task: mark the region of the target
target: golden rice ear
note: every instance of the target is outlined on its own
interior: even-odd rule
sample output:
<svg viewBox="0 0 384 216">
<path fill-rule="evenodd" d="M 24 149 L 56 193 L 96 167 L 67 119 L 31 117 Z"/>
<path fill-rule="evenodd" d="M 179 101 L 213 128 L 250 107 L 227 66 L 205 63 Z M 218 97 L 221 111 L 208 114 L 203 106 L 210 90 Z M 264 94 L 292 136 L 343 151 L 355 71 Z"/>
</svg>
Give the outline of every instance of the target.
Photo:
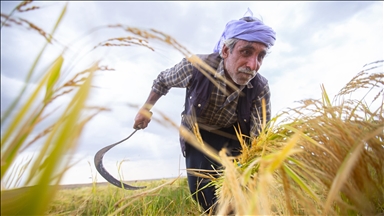
<svg viewBox="0 0 384 216">
<path fill-rule="evenodd" d="M 104 46 L 104 47 L 119 46 L 129 46 L 136 45 L 145 47 L 151 50 L 152 51 L 156 51 L 152 47 L 148 45 L 148 41 L 137 37 L 132 37 L 128 36 L 130 37 L 126 37 L 112 38 L 108 39 L 102 42 L 101 42 L 92 49 L 94 49 Z"/>
<path fill-rule="evenodd" d="M 27 8 L 23 8 L 25 7 L 34 2 L 32 1 L 23 1 L 14 9 L 17 10 L 19 12 L 25 12 L 33 10 L 40 9 L 40 7 L 36 6 L 32 6 Z"/>
<path fill-rule="evenodd" d="M 384 117 L 381 111 L 383 107 L 384 95 L 382 95 L 384 74 L 380 73 L 358 73 L 336 97 L 364 90 L 368 92 L 363 98 L 373 98 L 377 103 L 378 93 L 383 98 L 378 107 L 367 105 L 363 99 L 342 99 L 338 105 L 336 100 L 331 101 L 323 85 L 322 87 L 322 100 L 309 99 L 301 101 L 302 105 L 284 112 L 278 118 L 284 118 L 279 124 L 273 125 L 278 121 L 276 117 L 272 118 L 267 130 L 259 136 L 253 139 L 251 147 L 239 155 L 240 165 L 222 160 L 226 165 L 223 176 L 215 182 L 219 192 L 219 205 L 223 208 L 220 212 L 226 212 L 226 208 L 231 208 L 240 215 L 279 214 L 301 214 L 318 215 L 326 214 L 339 215 L 352 214 L 375 215 L 383 212 L 384 189 L 382 185 L 384 177 L 384 135 Z M 241 201 L 244 206 L 238 207 L 236 196 L 244 196 L 249 202 Z M 235 190 L 237 185 L 241 185 L 247 190 Z M 380 67 L 371 65 L 373 69 Z"/>
</svg>

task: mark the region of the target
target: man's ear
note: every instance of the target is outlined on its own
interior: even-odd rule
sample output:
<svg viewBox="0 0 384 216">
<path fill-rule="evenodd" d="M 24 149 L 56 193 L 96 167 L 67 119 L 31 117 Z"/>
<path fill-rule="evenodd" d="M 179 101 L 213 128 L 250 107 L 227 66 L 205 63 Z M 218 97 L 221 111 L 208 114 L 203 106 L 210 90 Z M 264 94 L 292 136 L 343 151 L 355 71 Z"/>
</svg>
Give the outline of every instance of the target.
<svg viewBox="0 0 384 216">
<path fill-rule="evenodd" d="M 224 44 L 222 50 L 222 58 L 227 58 L 229 54 L 229 52 L 230 52 L 228 47 Z"/>
</svg>

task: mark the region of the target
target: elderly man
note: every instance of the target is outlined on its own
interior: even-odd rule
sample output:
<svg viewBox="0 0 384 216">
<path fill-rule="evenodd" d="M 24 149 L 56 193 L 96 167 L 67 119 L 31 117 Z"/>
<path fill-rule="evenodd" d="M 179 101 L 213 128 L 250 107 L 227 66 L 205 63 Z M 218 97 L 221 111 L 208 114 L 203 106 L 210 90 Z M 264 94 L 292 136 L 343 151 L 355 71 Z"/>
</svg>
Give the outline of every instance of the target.
<svg viewBox="0 0 384 216">
<path fill-rule="evenodd" d="M 142 108 L 149 111 L 161 96 L 166 94 L 173 87 L 181 87 L 186 88 L 185 109 L 182 114 L 182 124 L 191 130 L 190 122 L 192 118 L 197 122 L 202 139 L 212 147 L 219 151 L 223 148 L 228 149 L 229 153 L 234 156 L 238 155 L 241 150 L 240 142 L 236 139 L 234 128 L 240 126 L 242 134 L 253 137 L 257 136 L 263 122 L 262 105 L 262 100 L 265 100 L 266 110 L 266 121 L 270 121 L 270 92 L 267 79 L 258 73 L 269 48 L 275 43 L 275 32 L 258 19 L 250 16 L 228 22 L 222 35 L 215 48 L 213 53 L 206 55 L 197 55 L 209 65 L 216 70 L 216 74 L 210 75 L 222 88 L 217 87 L 185 58 L 173 67 L 161 72 L 154 81 L 150 94 Z M 217 200 L 214 187 L 204 187 L 210 182 L 188 172 L 188 180 L 190 191 L 194 198 L 205 211 L 210 210 Z M 180 137 L 181 150 L 186 160 L 186 169 L 210 170 L 219 168 L 221 164 L 216 164 L 213 160 Z M 150 120 L 143 112 L 139 111 L 135 118 L 134 129 L 140 129 L 146 128 Z M 222 78 L 235 85 L 227 85 Z"/>
</svg>

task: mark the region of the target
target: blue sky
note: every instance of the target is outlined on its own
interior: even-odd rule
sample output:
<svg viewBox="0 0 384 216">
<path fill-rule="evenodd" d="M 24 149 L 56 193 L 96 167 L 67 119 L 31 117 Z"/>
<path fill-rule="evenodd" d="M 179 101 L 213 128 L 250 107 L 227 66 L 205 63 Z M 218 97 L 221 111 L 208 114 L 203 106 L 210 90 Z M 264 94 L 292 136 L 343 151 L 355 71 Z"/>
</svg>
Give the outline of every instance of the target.
<svg viewBox="0 0 384 216">
<path fill-rule="evenodd" d="M 224 1 L 172 2 L 90 1 L 78 2 L 70 1 L 64 18 L 55 35 L 58 42 L 49 47 L 43 56 L 43 62 L 49 62 L 60 53 L 65 45 L 71 49 L 64 55 L 68 63 L 73 56 L 81 60 L 68 74 L 76 72 L 87 65 L 92 60 L 101 59 L 103 64 L 115 69 L 113 72 L 101 73 L 96 77 L 95 83 L 99 88 L 94 90 L 89 102 L 95 105 L 109 107 L 111 111 L 102 113 L 95 117 L 85 129 L 80 141 L 80 146 L 75 156 L 75 160 L 81 160 L 64 176 L 63 184 L 92 182 L 91 176 L 96 174 L 93 164 L 93 156 L 100 148 L 123 139 L 133 131 L 132 126 L 137 110 L 127 104 L 142 105 L 148 95 L 153 81 L 159 72 L 174 65 L 184 56 L 177 51 L 160 43 L 150 41 L 149 45 L 155 47 L 155 53 L 143 47 L 124 47 L 100 48 L 89 54 L 83 55 L 98 43 L 108 38 L 126 36 L 124 32 L 112 29 L 104 29 L 88 34 L 84 33 L 95 27 L 111 24 L 120 24 L 147 29 L 152 28 L 163 32 L 171 36 L 193 53 L 198 54 L 211 53 L 228 21 L 241 18 L 248 8 L 276 31 L 277 37 L 276 43 L 271 49 L 259 72 L 269 80 L 272 96 L 272 114 L 276 115 L 287 107 L 294 107 L 298 105 L 297 101 L 310 98 L 319 99 L 321 90 L 319 85 L 323 84 L 331 97 L 336 94 L 342 87 L 368 63 L 384 59 L 383 42 L 383 1 L 330 1 L 326 2 L 306 1 L 272 1 L 268 2 L 256 1 Z M 147 129 L 137 132 L 130 140 L 111 150 L 104 156 L 105 166 L 113 175 L 117 176 L 117 163 L 125 160 L 122 167 L 124 178 L 128 180 L 175 177 L 180 174 L 185 175 L 185 164 L 179 147 L 177 130 L 153 121 Z M 1 111 L 5 110 L 20 89 L 34 58 L 44 45 L 44 39 L 34 32 L 13 26 L 1 28 Z M 22 13 L 15 12 L 14 16 L 25 18 L 50 33 L 65 2 L 42 2 L 31 3 L 41 9 Z M 160 111 L 179 124 L 184 100 L 184 89 L 171 89 L 171 91 L 156 104 L 153 116 L 159 118 Z M 19 2 L 1 1 L 1 13 L 8 14 Z M 45 69 L 44 63 L 38 65 L 37 71 Z M 101 176 L 97 176 L 97 181 L 104 181 Z M 37 150 L 32 148 L 29 153 Z"/>
</svg>

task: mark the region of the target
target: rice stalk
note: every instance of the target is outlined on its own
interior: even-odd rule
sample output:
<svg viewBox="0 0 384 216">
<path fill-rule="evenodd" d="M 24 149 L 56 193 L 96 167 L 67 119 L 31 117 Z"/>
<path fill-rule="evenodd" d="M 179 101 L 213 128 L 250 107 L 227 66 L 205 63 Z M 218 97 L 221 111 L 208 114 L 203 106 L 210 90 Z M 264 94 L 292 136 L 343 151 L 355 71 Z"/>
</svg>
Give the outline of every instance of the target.
<svg viewBox="0 0 384 216">
<path fill-rule="evenodd" d="M 10 26 L 6 23 L 13 14 L 16 11 L 20 12 L 24 12 L 32 10 L 39 9 L 39 7 L 35 6 L 33 6 L 29 8 L 23 9 L 23 7 L 31 3 L 33 1 L 30 1 L 26 0 L 28 1 L 23 1 L 18 5 L 11 11 L 9 16 L 6 16 L 5 20 L 1 23 L 1 29 L 4 26 Z M 3 18 L 3 15 L 2 16 Z"/>
<path fill-rule="evenodd" d="M 128 38 L 138 40 L 139 45 L 147 47 L 151 49 L 146 43 L 147 41 L 152 40 L 159 41 L 171 46 L 182 54 L 196 67 L 209 79 L 223 92 L 226 94 L 229 94 L 216 82 L 215 82 L 209 74 L 215 74 L 215 70 L 206 63 L 199 58 L 188 50 L 187 48 L 183 46 L 170 36 L 158 30 L 154 29 L 146 30 L 135 27 L 127 26 L 120 24 L 113 25 L 109 25 L 105 27 L 110 28 L 115 28 L 122 29 L 127 32 L 131 33 L 140 38 L 133 37 L 135 38 L 128 37 Z M 221 77 L 217 77 L 222 81 L 235 90 L 238 89 L 234 84 Z M 113 38 L 120 42 L 126 40 L 123 38 Z M 135 43 L 131 42 L 127 44 Z M 104 27 L 100 27 L 99 29 Z"/>
<path fill-rule="evenodd" d="M 10 198 L 18 194 L 12 190 L 2 190 L 2 198 L 7 199 L 7 205 L 17 206 L 17 209 L 7 208 L 6 206 L 2 206 L 2 213 L 9 213 L 13 211 L 20 213 L 29 213 L 40 214 L 44 212 L 46 205 L 54 195 L 60 180 L 66 169 L 60 171 L 60 166 L 68 167 L 68 163 L 63 158 L 66 152 L 73 153 L 79 136 L 84 125 L 90 119 L 87 118 L 78 122 L 81 113 L 90 88 L 91 77 L 90 76 L 80 88 L 69 104 L 66 110 L 53 127 L 49 135 L 37 157 L 31 165 L 30 173 L 24 184 L 25 185 L 34 185 L 31 187 L 27 187 L 22 190 L 26 190 L 23 197 L 17 195 L 14 199 Z M 17 152 L 15 148 L 11 146 L 13 152 Z M 34 196 L 38 195 L 40 199 L 36 200 Z M 97 67 L 92 68 L 97 70 Z"/>
<path fill-rule="evenodd" d="M 51 73 L 55 73 L 61 69 L 62 61 L 63 61 L 62 57 L 59 57 L 51 69 L 46 74 L 41 81 L 36 89 L 33 93 L 28 99 L 24 106 L 20 110 L 18 114 L 15 117 L 4 134 L 1 141 L 2 154 L 1 156 L 2 160 L 1 167 L 1 179 L 12 163 L 16 156 L 18 151 L 21 147 L 29 133 L 31 132 L 34 127 L 36 123 L 36 119 L 40 116 L 44 108 L 44 106 L 37 109 L 23 122 L 23 118 L 28 114 L 28 111 L 32 109 L 32 104 L 36 101 L 38 94 L 50 77 Z M 13 134 L 16 134 L 13 139 L 11 136 Z M 18 132 L 14 132 L 18 129 L 16 128 L 19 127 Z"/>
<path fill-rule="evenodd" d="M 20 24 L 24 21 L 28 23 L 31 29 L 38 31 L 40 34 L 46 38 L 46 42 L 40 52 L 37 56 L 30 69 L 26 78 L 25 83 L 22 89 L 19 94 L 14 100 L 5 112 L 4 115 L 2 112 L 1 120 L 1 124 L 5 124 L 4 123 L 9 116 L 12 110 L 14 110 L 16 106 L 20 100 L 21 97 L 24 93 L 28 84 L 30 81 L 36 67 L 41 58 L 42 55 L 46 48 L 48 44 L 50 44 L 53 37 L 52 36 L 56 30 L 63 18 L 65 14 L 67 7 L 67 3 L 66 3 L 61 12 L 58 19 L 55 24 L 54 28 L 50 34 L 48 34 L 40 28 L 35 25 L 24 19 L 19 19 L 22 21 L 20 22 L 15 21 L 15 23 Z M 8 20 L 9 16 L 4 15 Z M 3 17 L 3 14 L 0 15 Z"/>
<path fill-rule="evenodd" d="M 105 110 L 104 108 L 97 108 L 93 115 L 84 115 L 86 108 L 85 103 L 88 97 L 94 72 L 101 69 L 108 69 L 97 64 L 77 75 L 73 79 L 66 83 L 62 87 L 57 88 L 59 82 L 62 77 L 62 67 L 64 60 L 61 54 L 43 74 L 36 87 L 31 93 L 11 121 L 2 137 L 1 144 L 2 153 L 1 158 L 1 177 L 2 181 L 1 200 L 1 212 L 6 215 L 23 214 L 43 214 L 45 210 L 57 191 L 60 180 L 69 167 L 69 160 L 65 159 L 66 154 L 72 155 L 76 149 L 78 139 L 85 124 L 95 115 L 100 111 Z M 31 141 L 27 143 L 27 139 L 35 129 L 36 125 L 40 123 L 48 116 L 58 110 L 57 109 L 47 115 L 43 116 L 47 108 L 53 101 L 61 96 L 70 93 L 75 88 L 79 89 L 74 95 L 59 119 L 52 125 L 41 132 Z M 47 135 L 47 139 L 42 144 L 41 149 L 37 155 L 29 160 L 24 164 L 15 164 L 16 160 L 22 152 L 37 140 Z M 36 65 L 40 58 L 47 44 L 50 43 L 51 36 L 46 36 L 47 42 L 35 60 L 29 72 L 23 89 L 2 117 L 2 122 L 8 117 L 9 113 L 20 101 L 21 96 L 25 94 L 25 87 L 30 84 L 30 80 Z M 56 30 L 66 10 L 67 5 L 66 3 L 52 32 Z M 31 28 L 37 30 L 41 33 L 41 29 L 34 25 L 30 25 Z M 6 188 L 12 186 L 8 182 L 14 182 L 13 186 L 19 188 L 13 189 Z M 22 22 L 32 24 L 26 20 L 20 19 Z M 38 96 L 44 94 L 42 101 Z M 61 91 L 64 87 L 71 90 Z M 84 77 L 75 79 L 81 75 Z M 95 110 L 95 106 L 90 109 Z"/>
<path fill-rule="evenodd" d="M 219 194 L 219 212 L 225 214 L 230 208 L 236 214 L 240 215 L 271 214 L 275 215 L 298 214 L 305 214 L 316 215 L 321 214 L 342 215 L 346 214 L 359 215 L 374 215 L 383 213 L 384 197 L 384 140 L 383 136 L 384 126 L 382 107 L 383 103 L 377 108 L 370 109 L 364 100 L 368 95 L 373 96 L 373 101 L 383 96 L 383 73 L 370 73 L 366 70 L 353 78 L 339 93 L 336 97 L 344 96 L 365 88 L 369 93 L 364 94 L 363 98 L 358 100 L 350 99 L 342 99 L 339 104 L 332 103 L 322 84 L 322 100 L 309 99 L 301 101 L 303 105 L 296 108 L 290 108 L 278 117 L 285 117 L 280 124 L 275 125 L 277 118 L 273 118 L 267 125 L 258 137 L 253 137 L 249 145 L 243 144 L 243 151 L 235 160 L 226 158 L 221 161 L 225 164 L 222 177 L 214 182 Z M 239 141 L 243 143 L 242 134 L 238 132 Z M 235 198 L 240 196 L 245 197 L 246 201 Z M 236 189 L 239 185 L 244 189 Z"/>
</svg>

